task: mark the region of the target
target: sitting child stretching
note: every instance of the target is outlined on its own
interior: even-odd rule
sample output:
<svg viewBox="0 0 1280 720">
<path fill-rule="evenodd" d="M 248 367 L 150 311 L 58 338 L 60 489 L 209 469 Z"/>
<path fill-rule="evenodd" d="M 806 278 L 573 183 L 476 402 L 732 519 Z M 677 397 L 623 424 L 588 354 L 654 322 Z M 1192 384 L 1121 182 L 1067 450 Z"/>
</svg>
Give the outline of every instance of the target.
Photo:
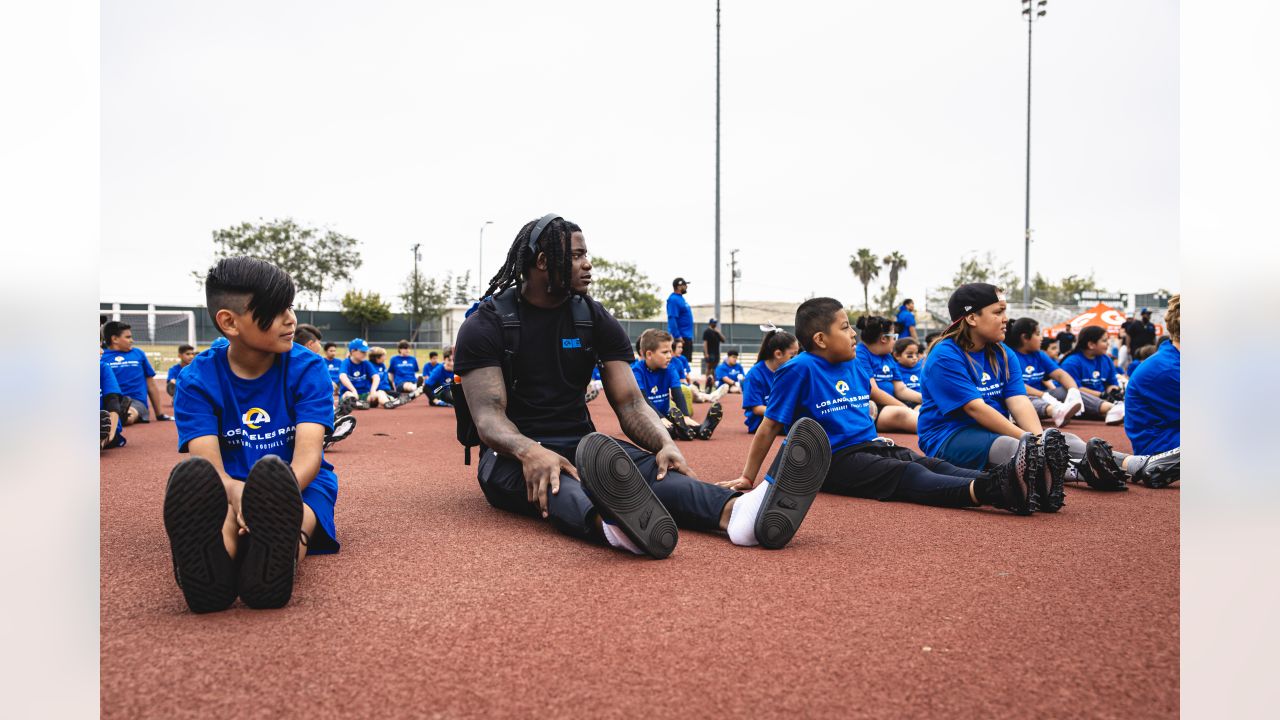
<svg viewBox="0 0 1280 720">
<path fill-rule="evenodd" d="M 918 393 L 921 388 L 921 369 L 919 365 L 921 361 L 920 344 L 915 338 L 907 337 L 901 337 L 894 343 L 892 352 L 898 375 L 905 387 Z"/>
<path fill-rule="evenodd" d="M 436 365 L 425 378 L 424 385 L 431 398 L 433 406 L 452 407 L 454 402 L 452 390 L 455 375 L 454 371 L 453 348 L 447 348 L 444 353 L 444 361 Z"/>
<path fill-rule="evenodd" d="M 1055 362 L 1041 347 L 1038 322 L 1031 318 L 1021 318 L 1009 324 L 1005 345 L 1016 368 L 1020 369 L 1025 390 L 1039 417 L 1053 420 L 1054 427 L 1063 427 L 1083 412 L 1085 419 L 1102 419 L 1112 403 L 1105 403 L 1095 396 L 1083 396 L 1072 377 Z"/>
<path fill-rule="evenodd" d="M 391 384 L 395 392 L 403 398 L 412 399 L 422 394 L 424 381 L 419 371 L 419 365 L 417 357 L 413 355 L 410 343 L 406 340 L 400 340 L 397 346 L 397 355 L 390 360 Z"/>
<path fill-rule="evenodd" d="M 750 490 L 758 485 L 757 477 L 772 444 L 783 428 L 794 423 L 793 434 L 815 420 L 825 432 L 832 454 L 821 481 L 822 491 L 858 497 L 911 502 L 946 507 L 998 506 L 1019 514 L 1029 514 L 1032 506 L 1035 445 L 1024 438 L 1018 445 L 1016 457 L 991 471 L 966 470 L 937 459 L 924 457 L 879 438 L 869 411 L 872 382 L 855 357 L 855 334 L 842 303 L 832 298 L 812 298 L 797 309 L 795 328 L 804 351 L 778 369 L 764 418 L 751 444 L 742 476 L 718 484 L 733 490 Z M 782 468 L 777 457 L 764 480 L 770 483 Z"/>
<path fill-rule="evenodd" d="M 714 379 L 717 385 L 728 385 L 727 392 L 742 393 L 741 383 L 745 378 L 745 374 L 738 362 L 740 353 L 736 350 L 729 350 L 726 359 L 714 369 Z"/>
<path fill-rule="evenodd" d="M 379 379 L 375 367 L 368 361 L 369 345 L 361 338 L 355 338 L 348 343 L 348 355 L 342 364 L 342 369 L 339 375 L 339 382 L 342 389 L 340 414 L 349 414 L 351 409 L 368 409 Z"/>
<path fill-rule="evenodd" d="M 326 355 L 326 348 L 321 345 L 323 337 L 320 330 L 313 325 L 300 323 L 296 327 L 294 337 L 294 343 L 307 349 L 323 359 Z M 338 414 L 335 407 L 336 418 L 331 432 L 327 433 L 324 439 L 323 449 L 328 450 L 333 444 L 345 439 L 353 433 L 357 421 L 353 414 Z M 334 345 L 330 342 L 328 346 Z"/>
<path fill-rule="evenodd" d="M 744 412 L 744 420 L 748 433 L 754 434 L 760 425 L 767 407 L 778 368 L 797 355 L 800 347 L 795 337 L 788 332 L 775 328 L 767 332 L 762 341 L 757 361 L 743 380 L 742 405 Z"/>
<path fill-rule="evenodd" d="M 385 349 L 381 347 L 372 347 L 369 353 L 369 359 L 376 375 L 376 386 L 371 391 L 369 401 L 370 406 L 376 405 L 385 409 L 394 409 L 400 406 L 399 394 L 394 388 L 385 362 L 387 354 Z"/>
<path fill-rule="evenodd" d="M 166 382 L 166 388 L 167 394 L 171 397 L 175 396 L 177 378 L 183 369 L 191 363 L 196 354 L 194 347 L 188 344 L 180 344 L 177 349 L 179 360 L 179 364 L 171 366 L 167 371 Z"/>
<path fill-rule="evenodd" d="M 896 365 L 891 355 L 893 344 L 898 338 L 896 333 L 891 332 L 892 321 L 876 316 L 863 316 L 858 318 L 855 326 L 860 332 L 861 347 L 856 352 L 856 356 L 864 371 L 872 380 L 872 415 L 876 420 L 876 428 L 882 432 L 916 433 L 917 414 L 911 407 L 920 403 L 920 394 L 916 391 L 908 389 L 897 374 Z"/>
<path fill-rule="evenodd" d="M 643 332 L 638 341 L 638 348 L 642 357 L 631 365 L 636 382 L 649 405 L 658 413 L 672 438 L 685 440 L 698 439 L 709 440 L 723 413 L 720 403 L 714 403 L 702 424 L 698 424 L 692 417 L 684 396 L 680 389 L 681 384 L 677 369 L 671 365 L 673 337 L 665 331 L 650 329 Z"/>
<path fill-rule="evenodd" d="M 173 467 L 165 492 L 162 516 L 171 547 L 176 580 L 191 611 L 202 613 L 226 609 L 238 597 L 251 608 L 279 608 L 290 601 L 297 563 L 308 554 L 338 552 L 333 510 L 338 488 L 336 474 L 323 457 L 322 440 L 334 421 L 330 384 L 323 359 L 293 341 L 296 319 L 291 308 L 296 287 L 287 273 L 264 261 L 244 256 L 222 259 L 208 273 L 204 282 L 208 310 L 216 327 L 229 340 L 201 354 L 183 371 L 174 401 L 179 451 L 194 455 Z"/>
<path fill-rule="evenodd" d="M 1105 421 L 1109 426 L 1123 423 L 1125 410 L 1115 364 L 1108 354 L 1108 343 L 1105 329 L 1097 326 L 1087 326 L 1080 331 L 1076 343 L 1061 362 L 1061 366 L 1074 380 L 1083 394 L 1100 399 L 1098 411 L 1105 414 Z"/>
</svg>

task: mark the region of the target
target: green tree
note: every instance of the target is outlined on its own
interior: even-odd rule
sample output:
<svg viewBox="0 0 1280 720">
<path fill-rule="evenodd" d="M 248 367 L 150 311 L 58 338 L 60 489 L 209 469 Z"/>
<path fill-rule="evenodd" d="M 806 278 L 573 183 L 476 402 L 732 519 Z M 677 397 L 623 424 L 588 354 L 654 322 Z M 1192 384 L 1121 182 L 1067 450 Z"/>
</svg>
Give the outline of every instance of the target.
<svg viewBox="0 0 1280 720">
<path fill-rule="evenodd" d="M 341 314 L 350 321 L 359 324 L 362 329 L 361 337 L 367 337 L 369 326 L 385 322 L 391 318 L 391 312 L 390 305 L 382 301 L 378 293 L 349 290 L 342 299 L 342 307 Z"/>
<path fill-rule="evenodd" d="M 996 285 L 1012 296 L 1016 291 L 1020 293 L 1021 285 L 1017 275 L 1009 268 L 1008 263 L 999 261 L 992 252 L 988 252 L 980 258 L 976 253 L 971 253 L 963 257 L 960 268 L 953 277 L 953 288 L 962 285 L 972 283 L 990 283 Z"/>
<path fill-rule="evenodd" d="M 860 248 L 855 255 L 851 256 L 850 268 L 864 288 L 864 309 L 866 313 L 870 314 L 870 309 L 868 293 L 870 281 L 878 276 L 881 266 L 880 260 L 866 248 Z"/>
<path fill-rule="evenodd" d="M 593 279 L 591 295 L 619 319 L 636 319 L 654 317 L 662 307 L 662 302 L 657 295 L 658 287 L 632 263 L 609 261 L 603 258 L 593 258 L 591 262 L 593 269 Z"/>
<path fill-rule="evenodd" d="M 889 282 L 882 299 L 884 307 L 891 313 L 896 304 L 899 277 L 900 271 L 908 268 L 908 261 L 900 252 L 896 251 L 884 257 L 883 262 L 889 269 Z"/>
<path fill-rule="evenodd" d="M 410 314 L 412 327 L 410 341 L 416 342 L 421 325 L 428 320 L 440 317 L 449 298 L 449 279 L 442 282 L 432 278 L 425 278 L 416 267 L 403 282 L 401 292 L 398 296 L 406 313 Z"/>
<path fill-rule="evenodd" d="M 452 278 L 452 301 L 457 304 L 469 305 L 473 300 L 480 299 L 472 297 L 473 290 L 471 286 L 471 278 L 469 270 L 463 274 Z"/>
<path fill-rule="evenodd" d="M 212 231 L 215 259 L 237 256 L 257 257 L 277 265 L 291 275 L 300 295 L 312 297 L 318 306 L 325 290 L 340 281 L 351 281 L 353 272 L 363 264 L 358 252 L 359 241 L 328 229 L 322 234 L 316 229 L 300 225 L 290 218 L 254 223 L 245 222 L 234 226 Z M 202 283 L 205 273 L 200 271 L 192 271 L 197 283 Z"/>
</svg>

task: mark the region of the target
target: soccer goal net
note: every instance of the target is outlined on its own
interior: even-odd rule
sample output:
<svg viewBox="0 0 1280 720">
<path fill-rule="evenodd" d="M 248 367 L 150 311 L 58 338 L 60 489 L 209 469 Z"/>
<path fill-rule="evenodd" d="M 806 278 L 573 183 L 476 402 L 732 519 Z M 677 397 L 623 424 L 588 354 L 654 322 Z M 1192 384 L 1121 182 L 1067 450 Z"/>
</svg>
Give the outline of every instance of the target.
<svg viewBox="0 0 1280 720">
<path fill-rule="evenodd" d="M 189 310 L 138 310 L 136 311 L 121 311 L 105 313 L 110 319 L 124 322 L 130 324 L 134 344 L 174 344 L 185 343 L 196 346 L 196 330 L 194 312 Z"/>
</svg>

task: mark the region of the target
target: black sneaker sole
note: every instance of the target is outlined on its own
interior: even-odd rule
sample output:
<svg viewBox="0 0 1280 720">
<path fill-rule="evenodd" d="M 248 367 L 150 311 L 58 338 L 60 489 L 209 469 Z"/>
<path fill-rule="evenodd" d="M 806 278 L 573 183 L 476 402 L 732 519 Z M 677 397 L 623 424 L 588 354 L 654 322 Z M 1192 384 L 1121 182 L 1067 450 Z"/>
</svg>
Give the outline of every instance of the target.
<svg viewBox="0 0 1280 720">
<path fill-rule="evenodd" d="M 756 537 L 762 547 L 769 549 L 779 549 L 787 545 L 795 535 L 827 475 L 832 457 L 829 439 L 820 424 L 810 418 L 802 418 L 795 422 L 787 436 L 777 474 L 763 502 L 755 523 Z"/>
<path fill-rule="evenodd" d="M 248 530 L 239 575 L 239 593 L 242 601 L 251 608 L 279 608 L 288 603 L 292 595 L 303 512 L 303 505 L 297 481 L 289 465 L 276 456 L 267 456 L 256 462 L 248 475 L 240 506 Z"/>
<path fill-rule="evenodd" d="M 1027 501 L 1029 512 L 1036 512 L 1040 510 L 1040 495 L 1038 486 L 1044 476 L 1045 468 L 1044 456 L 1035 437 L 1030 435 L 1027 439 L 1027 455 L 1026 459 L 1027 475 L 1027 490 L 1028 494 Z"/>
<path fill-rule="evenodd" d="M 110 413 L 105 410 L 100 410 L 100 443 L 107 440 L 110 435 L 111 427 Z"/>
<path fill-rule="evenodd" d="M 228 498 L 218 473 L 208 461 L 196 457 L 184 460 L 172 469 L 166 488 L 163 509 L 164 526 L 170 542 L 176 580 L 190 609 L 197 613 L 217 612 L 228 608 L 235 600 L 237 592 L 235 562 L 228 553 L 224 544 L 222 530 L 228 514 Z"/>
<path fill-rule="evenodd" d="M 575 462 L 582 482 L 608 520 L 624 531 L 631 540 L 654 559 L 667 558 L 674 550 L 678 541 L 678 529 L 670 514 L 657 498 L 632 460 L 617 441 L 600 433 L 590 433 L 579 442 L 575 455 Z"/>
<path fill-rule="evenodd" d="M 341 416 L 350 415 L 354 409 L 356 404 L 355 400 L 351 398 L 341 398 L 338 409 L 336 413 L 337 416 Z"/>
<path fill-rule="evenodd" d="M 723 409 L 719 402 L 712 404 L 707 415 L 698 430 L 699 437 L 704 440 L 710 440 L 714 431 L 723 418 Z"/>
<path fill-rule="evenodd" d="M 687 425 L 684 421 L 685 416 L 678 406 L 673 403 L 669 407 L 667 418 L 672 425 L 673 430 L 679 439 L 688 441 L 694 439 L 693 432 L 695 431 Z"/>
<path fill-rule="evenodd" d="M 1092 489 L 1104 491 L 1127 491 L 1126 474 L 1115 461 L 1110 444 L 1098 438 L 1093 438 L 1087 444 L 1085 461 L 1090 467 L 1090 478 L 1085 480 Z"/>
<path fill-rule="evenodd" d="M 1065 438 L 1061 432 L 1054 427 L 1045 431 L 1042 437 L 1042 445 L 1049 478 L 1049 486 L 1047 494 L 1042 494 L 1040 508 L 1042 512 L 1057 513 L 1065 503 L 1065 478 L 1070 465 L 1069 452 Z"/>
</svg>

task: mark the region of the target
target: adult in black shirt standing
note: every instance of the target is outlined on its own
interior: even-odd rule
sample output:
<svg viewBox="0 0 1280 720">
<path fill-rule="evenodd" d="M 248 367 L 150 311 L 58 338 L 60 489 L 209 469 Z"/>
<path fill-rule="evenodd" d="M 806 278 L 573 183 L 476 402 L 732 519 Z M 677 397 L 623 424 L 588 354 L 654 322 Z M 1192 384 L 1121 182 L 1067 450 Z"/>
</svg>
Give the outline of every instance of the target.
<svg viewBox="0 0 1280 720">
<path fill-rule="evenodd" d="M 512 358 L 495 302 L 486 300 L 461 326 L 455 348 L 455 367 L 481 441 L 478 480 L 489 503 L 500 509 L 549 519 L 560 532 L 659 558 L 669 555 L 678 540 L 676 525 L 707 531 L 726 530 L 734 544 L 781 547 L 793 536 L 814 496 L 808 489 L 812 463 L 792 462 L 764 494 L 740 494 L 697 480 L 636 384 L 630 365 L 633 356 L 629 340 L 616 319 L 585 294 L 591 281 L 591 265 L 581 228 L 557 216 L 549 215 L 526 224 L 517 235 L 502 269 L 495 275 L 485 295 L 518 292 L 519 348 Z M 598 361 L 607 397 L 631 446 L 595 432 L 582 393 Z M 575 302 L 587 302 L 592 322 L 590 347 L 586 347 L 573 320 Z M 798 448 L 784 447 L 783 452 L 794 459 L 813 456 L 819 450 L 798 436 Z"/>
<path fill-rule="evenodd" d="M 725 337 L 719 328 L 715 317 L 709 319 L 707 328 L 702 335 L 703 345 L 703 373 L 706 378 L 706 392 L 711 393 L 715 386 L 714 372 L 720 361 L 720 344 L 725 341 Z"/>
<path fill-rule="evenodd" d="M 1128 320 L 1123 326 L 1128 339 L 1128 345 L 1131 357 L 1141 347 L 1155 343 L 1156 330 L 1154 325 L 1151 321 L 1151 310 L 1147 308 L 1142 308 L 1140 313 L 1141 317 Z"/>
</svg>

